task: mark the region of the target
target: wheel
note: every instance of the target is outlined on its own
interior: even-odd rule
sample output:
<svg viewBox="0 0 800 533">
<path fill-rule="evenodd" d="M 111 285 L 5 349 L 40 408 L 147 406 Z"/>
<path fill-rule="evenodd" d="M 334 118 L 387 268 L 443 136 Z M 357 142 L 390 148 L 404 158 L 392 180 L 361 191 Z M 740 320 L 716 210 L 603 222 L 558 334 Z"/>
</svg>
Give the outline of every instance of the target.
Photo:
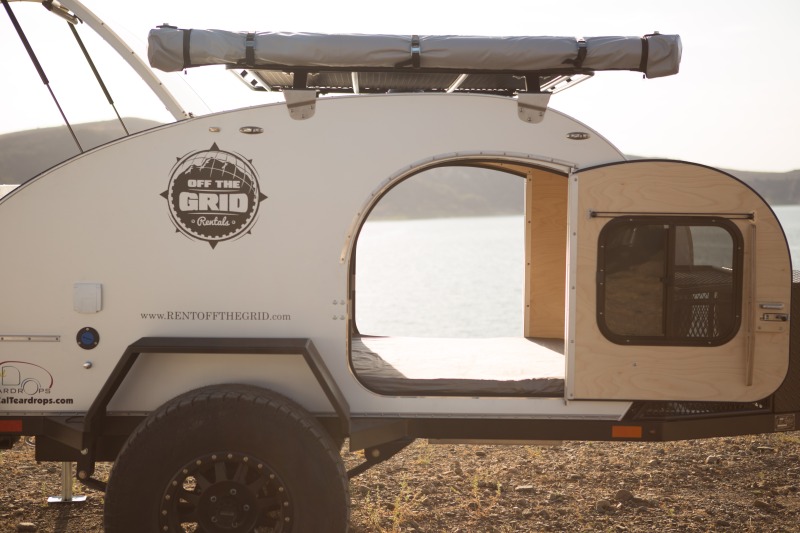
<svg viewBox="0 0 800 533">
<path fill-rule="evenodd" d="M 105 499 L 105 531 L 109 533 L 176 532 L 231 533 L 347 532 L 349 516 L 348 483 L 342 460 L 334 443 L 315 418 L 294 402 L 271 391 L 244 385 L 220 385 L 195 390 L 175 398 L 149 415 L 129 437 L 111 471 Z"/>
</svg>

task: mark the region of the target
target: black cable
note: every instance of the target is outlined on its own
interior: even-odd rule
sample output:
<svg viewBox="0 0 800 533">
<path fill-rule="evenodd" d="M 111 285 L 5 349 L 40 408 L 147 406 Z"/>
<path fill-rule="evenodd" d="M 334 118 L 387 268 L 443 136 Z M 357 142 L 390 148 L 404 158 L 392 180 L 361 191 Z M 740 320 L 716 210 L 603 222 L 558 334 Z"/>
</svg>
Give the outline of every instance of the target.
<svg viewBox="0 0 800 533">
<path fill-rule="evenodd" d="M 80 152 L 83 153 L 84 151 L 77 137 L 57 99 L 49 83 L 49 81 L 45 73 L 22 29 L 7 0 L 0 0 L 4 6 L 8 15 L 20 38 L 43 83 L 48 89 L 68 129 Z"/>
<path fill-rule="evenodd" d="M 112 107 L 116 115 L 126 134 L 127 135 L 131 135 L 130 134 L 124 122 L 118 112 L 108 90 L 101 77 L 95 65 L 75 27 L 73 24 L 67 23 L 80 47 L 89 65 L 106 97 L 108 102 Z"/>
</svg>

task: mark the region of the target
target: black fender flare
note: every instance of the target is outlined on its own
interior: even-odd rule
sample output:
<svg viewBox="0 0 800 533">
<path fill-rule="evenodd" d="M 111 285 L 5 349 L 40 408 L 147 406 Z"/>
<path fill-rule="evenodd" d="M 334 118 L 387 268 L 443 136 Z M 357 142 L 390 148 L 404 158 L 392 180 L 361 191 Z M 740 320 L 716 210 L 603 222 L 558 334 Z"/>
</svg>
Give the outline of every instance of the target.
<svg viewBox="0 0 800 533">
<path fill-rule="evenodd" d="M 107 415 L 107 407 L 141 354 L 152 353 L 238 354 L 273 355 L 297 354 L 302 356 L 337 414 L 343 436 L 350 435 L 350 411 L 349 404 L 338 386 L 313 342 L 310 338 L 229 338 L 207 337 L 144 337 L 129 345 L 111 373 L 84 417 L 81 444 L 81 458 L 78 462 L 78 478 L 87 479 L 93 474 L 94 468 L 95 444 L 102 433 L 105 419 Z"/>
</svg>

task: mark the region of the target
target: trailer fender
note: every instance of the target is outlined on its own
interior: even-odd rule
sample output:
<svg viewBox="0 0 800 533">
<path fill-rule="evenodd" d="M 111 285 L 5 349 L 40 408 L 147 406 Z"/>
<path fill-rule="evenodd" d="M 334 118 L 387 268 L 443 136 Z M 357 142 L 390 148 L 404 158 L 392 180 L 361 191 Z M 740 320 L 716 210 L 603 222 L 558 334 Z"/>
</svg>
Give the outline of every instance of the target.
<svg viewBox="0 0 800 533">
<path fill-rule="evenodd" d="M 94 469 L 96 443 L 102 434 L 109 404 L 141 354 L 150 353 L 231 354 L 252 354 L 268 356 L 278 354 L 294 354 L 301 355 L 336 412 L 339 426 L 334 437 L 350 435 L 350 410 L 346 399 L 336 383 L 311 339 L 303 338 L 189 338 L 167 337 L 144 337 L 129 345 L 87 412 L 83 423 L 81 451 L 82 456 L 78 463 L 78 477 L 84 480 L 89 479 L 93 473 Z"/>
</svg>

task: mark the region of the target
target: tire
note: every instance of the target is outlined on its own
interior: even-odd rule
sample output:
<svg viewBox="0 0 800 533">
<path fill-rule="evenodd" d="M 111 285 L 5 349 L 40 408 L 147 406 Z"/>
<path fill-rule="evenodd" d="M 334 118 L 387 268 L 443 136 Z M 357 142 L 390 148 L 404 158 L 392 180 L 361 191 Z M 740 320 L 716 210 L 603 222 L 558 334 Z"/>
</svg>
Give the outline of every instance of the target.
<svg viewBox="0 0 800 533">
<path fill-rule="evenodd" d="M 202 388 L 177 397 L 150 414 L 129 437 L 111 471 L 105 499 L 105 529 L 106 533 L 195 532 L 211 533 L 322 532 L 347 532 L 349 520 L 349 499 L 347 478 L 342 460 L 334 443 L 315 418 L 294 402 L 280 395 L 257 387 L 242 385 L 221 385 Z"/>
</svg>

